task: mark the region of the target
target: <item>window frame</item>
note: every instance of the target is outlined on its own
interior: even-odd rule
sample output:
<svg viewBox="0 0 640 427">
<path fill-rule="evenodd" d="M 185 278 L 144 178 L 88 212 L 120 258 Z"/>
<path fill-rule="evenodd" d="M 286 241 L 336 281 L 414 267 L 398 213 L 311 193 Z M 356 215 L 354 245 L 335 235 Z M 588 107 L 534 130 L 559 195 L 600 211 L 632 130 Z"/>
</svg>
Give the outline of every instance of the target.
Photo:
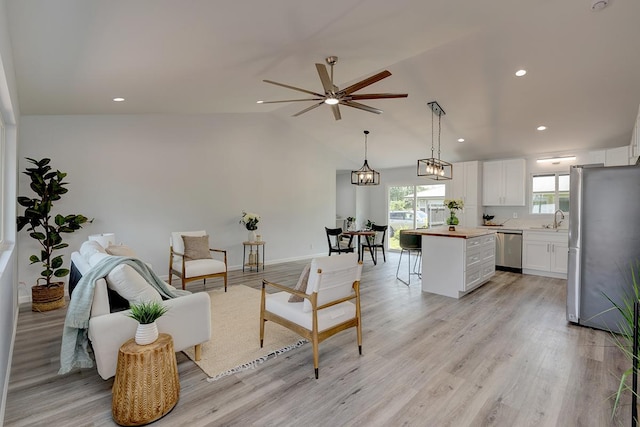
<svg viewBox="0 0 640 427">
<path fill-rule="evenodd" d="M 566 192 L 565 190 L 560 190 L 560 177 L 566 176 L 568 178 L 571 174 L 566 171 L 560 171 L 554 172 L 548 171 L 550 172 L 536 172 L 530 174 L 530 186 L 529 199 L 530 205 L 529 210 L 529 214 L 534 215 L 552 215 L 556 212 L 561 209 L 560 204 L 560 195 Z M 534 195 L 542 192 L 534 192 L 534 179 L 537 177 L 544 177 L 546 176 L 553 176 L 555 181 L 553 195 L 554 207 L 553 212 L 535 212 L 534 209 L 537 206 L 534 202 Z M 568 213 L 570 209 L 562 209 L 563 213 Z M 569 189 L 567 189 L 566 191 L 570 201 Z"/>
</svg>

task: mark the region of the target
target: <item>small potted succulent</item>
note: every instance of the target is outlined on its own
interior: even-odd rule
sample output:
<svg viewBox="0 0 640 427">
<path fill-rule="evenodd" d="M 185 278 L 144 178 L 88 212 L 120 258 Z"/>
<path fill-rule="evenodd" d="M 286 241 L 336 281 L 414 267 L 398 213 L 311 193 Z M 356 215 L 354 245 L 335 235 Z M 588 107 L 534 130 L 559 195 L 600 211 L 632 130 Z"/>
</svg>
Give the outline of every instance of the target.
<svg viewBox="0 0 640 427">
<path fill-rule="evenodd" d="M 159 333 L 157 327 L 156 320 L 167 312 L 168 308 L 161 303 L 156 301 L 152 301 L 148 302 L 137 303 L 131 304 L 129 313 L 126 315 L 139 322 L 135 336 L 135 342 L 139 345 L 145 345 L 153 343 L 157 340 Z"/>
<path fill-rule="evenodd" d="M 40 277 L 32 288 L 32 310 L 37 312 L 53 310 L 64 306 L 64 282 L 54 280 L 69 275 L 69 270 L 63 267 L 63 255 L 56 255 L 57 251 L 65 248 L 69 245 L 63 242 L 62 234 L 74 232 L 82 228 L 82 224 L 89 222 L 88 218 L 80 214 L 54 215 L 52 211 L 54 203 L 60 200 L 68 191 L 64 179 L 67 174 L 53 169 L 50 165 L 50 159 L 46 158 L 39 160 L 25 158 L 36 167 L 28 167 L 23 173 L 31 179 L 30 188 L 35 193 L 34 197 L 18 196 L 17 203 L 25 208 L 22 215 L 17 216 L 17 231 L 27 228 L 30 237 L 37 241 L 41 248 L 39 253 L 31 255 L 29 259 L 31 264 L 40 264 L 43 269 L 40 273 Z"/>
</svg>

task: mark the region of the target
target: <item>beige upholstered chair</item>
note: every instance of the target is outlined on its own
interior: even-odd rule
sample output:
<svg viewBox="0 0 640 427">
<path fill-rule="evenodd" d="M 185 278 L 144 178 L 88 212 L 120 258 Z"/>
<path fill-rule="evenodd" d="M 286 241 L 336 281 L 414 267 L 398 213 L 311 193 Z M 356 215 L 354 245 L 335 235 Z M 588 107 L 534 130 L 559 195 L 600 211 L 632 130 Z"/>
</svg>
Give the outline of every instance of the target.
<svg viewBox="0 0 640 427">
<path fill-rule="evenodd" d="M 227 254 L 226 250 L 209 248 L 208 235 L 204 229 L 199 231 L 179 232 L 172 232 L 170 240 L 169 279 L 169 284 L 172 284 L 172 276 L 175 275 L 181 278 L 182 285 L 182 289 L 185 289 L 188 282 L 202 280 L 206 285 L 206 279 L 211 278 L 220 277 L 224 279 L 225 293 L 227 289 Z M 211 256 L 212 252 L 223 258 L 223 261 L 215 259 Z"/>
<path fill-rule="evenodd" d="M 346 329 L 355 327 L 357 331 L 357 341 L 360 355 L 362 352 L 362 337 L 359 287 L 362 267 L 355 252 L 331 257 L 327 256 L 313 259 L 311 263 L 307 285 L 301 280 L 300 290 L 295 289 L 263 280 L 261 303 L 260 344 L 263 345 L 266 321 L 272 321 L 297 333 L 312 342 L 315 374 L 317 380 L 319 372 L 319 357 L 318 344 L 333 335 Z M 266 293 L 267 285 L 283 291 L 271 294 Z M 301 302 L 289 302 L 292 295 L 297 297 Z"/>
</svg>

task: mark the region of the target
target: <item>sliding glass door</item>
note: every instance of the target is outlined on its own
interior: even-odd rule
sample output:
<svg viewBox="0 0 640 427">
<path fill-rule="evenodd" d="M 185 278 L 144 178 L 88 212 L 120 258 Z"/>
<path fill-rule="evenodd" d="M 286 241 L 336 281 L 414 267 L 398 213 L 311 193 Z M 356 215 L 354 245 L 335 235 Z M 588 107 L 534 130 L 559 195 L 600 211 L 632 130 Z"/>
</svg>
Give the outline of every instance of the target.
<svg viewBox="0 0 640 427">
<path fill-rule="evenodd" d="M 445 224 L 445 210 L 444 206 L 445 184 L 436 185 L 406 186 L 394 186 L 389 188 L 388 199 L 388 248 L 400 250 L 399 241 L 399 231 L 405 229 L 425 228 Z"/>
</svg>

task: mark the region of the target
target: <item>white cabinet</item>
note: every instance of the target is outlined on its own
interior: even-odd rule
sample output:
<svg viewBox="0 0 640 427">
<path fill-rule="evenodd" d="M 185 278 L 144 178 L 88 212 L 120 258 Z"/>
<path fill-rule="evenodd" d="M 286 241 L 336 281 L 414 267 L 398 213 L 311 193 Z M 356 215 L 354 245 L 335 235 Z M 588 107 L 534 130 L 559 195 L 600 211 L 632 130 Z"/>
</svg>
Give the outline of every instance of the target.
<svg viewBox="0 0 640 427">
<path fill-rule="evenodd" d="M 509 160 L 483 162 L 482 198 L 484 206 L 525 206 L 526 199 L 525 195 L 526 181 L 526 163 L 524 159 L 513 159 Z"/>
<path fill-rule="evenodd" d="M 589 151 L 587 164 L 602 164 L 607 167 L 612 166 L 618 166 L 627 165 L 631 163 L 635 163 L 635 159 L 631 153 L 632 149 L 628 146 L 593 151 Z"/>
<path fill-rule="evenodd" d="M 451 297 L 458 298 L 487 282 L 495 273 L 495 234 L 492 233 L 475 237 L 466 238 L 432 235 L 423 235 L 422 240 L 422 291 Z"/>
<path fill-rule="evenodd" d="M 631 138 L 629 154 L 630 155 L 629 164 L 634 164 L 640 155 L 640 109 L 639 109 L 635 124 L 632 133 L 632 138 Z"/>
<path fill-rule="evenodd" d="M 629 148 L 628 146 L 621 147 L 610 149 L 605 150 L 605 166 L 620 166 L 629 164 Z"/>
<path fill-rule="evenodd" d="M 475 227 L 481 224 L 480 219 L 480 200 L 482 176 L 482 164 L 477 161 L 453 163 L 453 177 L 450 188 L 451 194 L 446 198 L 457 199 L 461 199 L 464 203 L 464 209 L 457 214 L 461 227 Z"/>
<path fill-rule="evenodd" d="M 564 231 L 525 231 L 523 233 L 523 273 L 528 274 L 532 274 L 560 278 L 567 278 L 568 256 L 568 234 Z"/>
</svg>

